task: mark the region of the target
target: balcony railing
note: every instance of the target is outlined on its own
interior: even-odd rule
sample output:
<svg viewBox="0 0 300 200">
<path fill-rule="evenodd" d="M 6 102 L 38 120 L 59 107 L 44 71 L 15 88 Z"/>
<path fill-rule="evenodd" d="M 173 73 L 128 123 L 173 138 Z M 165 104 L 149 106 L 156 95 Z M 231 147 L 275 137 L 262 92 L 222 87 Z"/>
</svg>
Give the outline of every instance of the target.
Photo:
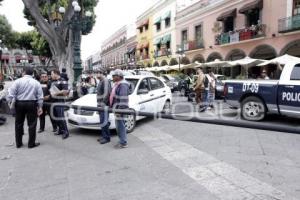
<svg viewBox="0 0 300 200">
<path fill-rule="evenodd" d="M 171 51 L 164 48 L 160 48 L 162 49 L 155 51 L 155 57 L 157 57 L 168 56 L 172 54 L 173 53 L 169 52 Z"/>
<path fill-rule="evenodd" d="M 279 33 L 283 33 L 295 31 L 300 30 L 300 15 L 294 15 L 296 16 L 292 16 L 287 18 L 279 19 L 278 24 L 278 31 Z"/>
<path fill-rule="evenodd" d="M 242 41 L 254 39 L 258 38 L 263 37 L 266 35 L 266 25 L 262 24 L 258 25 L 254 25 L 250 27 L 233 31 L 225 33 L 218 34 L 215 38 L 215 45 L 222 45 L 226 44 L 235 43 Z"/>
<path fill-rule="evenodd" d="M 180 45 L 177 45 L 177 49 L 181 48 L 184 51 L 189 51 L 193 50 L 200 49 L 204 48 L 203 39 L 199 40 L 195 40 L 189 41 Z"/>
</svg>

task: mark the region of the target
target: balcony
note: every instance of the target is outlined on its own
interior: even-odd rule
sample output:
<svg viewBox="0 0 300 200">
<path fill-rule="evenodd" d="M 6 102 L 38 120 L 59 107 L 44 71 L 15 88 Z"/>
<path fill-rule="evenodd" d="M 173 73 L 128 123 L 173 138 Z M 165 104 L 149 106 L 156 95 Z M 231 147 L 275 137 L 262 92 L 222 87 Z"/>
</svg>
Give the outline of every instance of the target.
<svg viewBox="0 0 300 200">
<path fill-rule="evenodd" d="M 296 15 L 291 17 L 280 19 L 278 21 L 278 32 L 281 33 L 293 32 L 294 31 L 300 30 L 300 15 Z"/>
<path fill-rule="evenodd" d="M 263 37 L 266 35 L 266 25 L 262 24 L 258 25 L 254 25 L 250 27 L 233 31 L 225 33 L 218 34 L 215 38 L 215 45 L 222 45 L 234 43 L 258 38 Z"/>
<path fill-rule="evenodd" d="M 177 49 L 181 48 L 184 51 L 188 51 L 200 49 L 204 48 L 203 39 L 199 40 L 195 40 L 189 41 L 180 45 L 177 46 Z"/>
<path fill-rule="evenodd" d="M 172 54 L 170 48 L 169 50 L 165 48 L 161 48 L 160 50 L 155 51 L 155 57 L 159 57 L 168 56 Z"/>
</svg>

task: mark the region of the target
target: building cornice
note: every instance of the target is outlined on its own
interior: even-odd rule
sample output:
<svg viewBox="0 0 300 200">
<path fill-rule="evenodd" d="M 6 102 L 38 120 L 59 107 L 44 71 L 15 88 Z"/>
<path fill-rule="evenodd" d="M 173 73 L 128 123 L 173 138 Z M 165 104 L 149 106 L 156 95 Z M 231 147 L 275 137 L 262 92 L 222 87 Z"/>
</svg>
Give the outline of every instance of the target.
<svg viewBox="0 0 300 200">
<path fill-rule="evenodd" d="M 245 0 L 222 0 L 224 1 L 220 1 L 213 3 L 211 3 L 201 9 L 200 9 L 202 4 L 203 7 L 203 3 L 199 2 L 198 2 L 191 6 L 181 11 L 176 14 L 176 23 L 177 25 L 182 24 L 192 19 L 199 18 L 199 16 L 205 17 L 207 15 L 212 15 L 210 14 L 221 12 L 221 10 L 232 7 L 244 1 Z"/>
</svg>

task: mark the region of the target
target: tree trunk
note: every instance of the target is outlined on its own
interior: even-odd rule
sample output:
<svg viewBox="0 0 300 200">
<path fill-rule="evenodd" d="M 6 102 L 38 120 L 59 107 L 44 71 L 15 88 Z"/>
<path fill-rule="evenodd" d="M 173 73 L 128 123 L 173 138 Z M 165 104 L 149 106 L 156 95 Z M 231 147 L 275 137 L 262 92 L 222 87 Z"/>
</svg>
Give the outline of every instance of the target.
<svg viewBox="0 0 300 200">
<path fill-rule="evenodd" d="M 60 29 L 55 29 L 55 27 L 48 23 L 45 19 L 40 12 L 40 9 L 37 0 L 23 0 L 24 5 L 29 11 L 31 15 L 36 21 L 36 27 L 39 32 L 45 39 L 49 44 L 50 49 L 53 57 L 53 64 L 61 70 L 62 68 L 66 68 L 70 83 L 73 83 L 74 79 L 74 73 L 72 68 L 73 66 L 73 53 L 72 46 L 71 42 L 72 34 L 69 30 L 69 26 L 66 23 L 66 21 L 70 20 L 73 13 L 71 12 L 72 6 L 70 6 L 72 0 L 69 0 L 69 5 L 63 20 L 63 22 L 59 28 Z"/>
</svg>

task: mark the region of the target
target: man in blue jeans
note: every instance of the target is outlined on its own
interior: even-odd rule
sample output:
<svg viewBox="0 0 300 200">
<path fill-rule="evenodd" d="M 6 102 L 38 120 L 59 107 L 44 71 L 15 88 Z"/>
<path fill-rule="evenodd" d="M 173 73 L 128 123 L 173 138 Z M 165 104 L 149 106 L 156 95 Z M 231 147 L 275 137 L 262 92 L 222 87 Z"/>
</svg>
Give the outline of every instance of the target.
<svg viewBox="0 0 300 200">
<path fill-rule="evenodd" d="M 108 110 L 110 93 L 111 93 L 111 86 L 110 82 L 106 77 L 106 72 L 103 68 L 98 72 L 97 77 L 99 81 L 97 88 L 97 103 L 98 107 L 106 109 L 104 111 L 100 111 L 99 113 L 100 119 L 100 123 L 102 139 L 98 139 L 99 143 L 101 144 L 105 144 L 109 142 L 110 142 L 110 133 L 109 128 L 110 124 L 109 119 L 109 114 Z"/>
<path fill-rule="evenodd" d="M 110 106 L 114 109 L 128 109 L 128 105 L 129 87 L 128 83 L 124 80 L 124 75 L 122 71 L 118 69 L 113 72 L 112 76 L 113 78 L 114 86 L 110 95 Z M 116 120 L 115 120 L 117 132 L 119 137 L 119 143 L 114 147 L 119 148 L 124 148 L 128 147 L 127 140 L 127 131 L 125 125 L 125 115 L 121 114 L 115 114 L 115 116 Z"/>
</svg>

